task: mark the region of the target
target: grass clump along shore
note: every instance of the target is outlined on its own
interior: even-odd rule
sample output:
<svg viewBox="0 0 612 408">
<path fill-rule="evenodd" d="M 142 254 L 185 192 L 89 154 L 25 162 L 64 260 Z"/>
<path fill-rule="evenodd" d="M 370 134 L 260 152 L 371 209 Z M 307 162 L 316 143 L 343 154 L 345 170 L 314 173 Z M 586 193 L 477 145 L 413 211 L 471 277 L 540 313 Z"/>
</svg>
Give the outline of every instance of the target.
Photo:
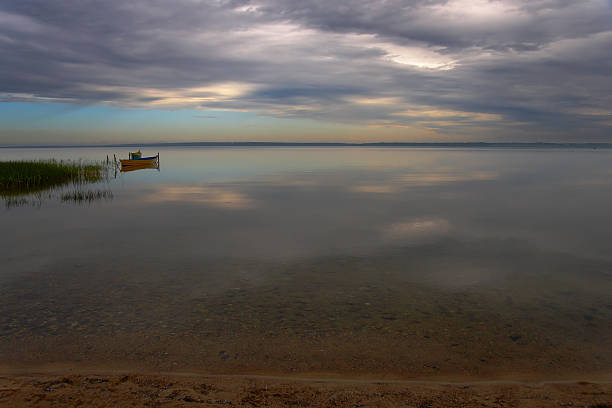
<svg viewBox="0 0 612 408">
<path fill-rule="evenodd" d="M 9 197 L 38 192 L 68 184 L 78 184 L 101 181 L 106 178 L 108 174 L 106 166 L 102 163 L 78 162 L 68 162 L 52 160 L 27 161 L 0 161 L 0 196 Z"/>
</svg>

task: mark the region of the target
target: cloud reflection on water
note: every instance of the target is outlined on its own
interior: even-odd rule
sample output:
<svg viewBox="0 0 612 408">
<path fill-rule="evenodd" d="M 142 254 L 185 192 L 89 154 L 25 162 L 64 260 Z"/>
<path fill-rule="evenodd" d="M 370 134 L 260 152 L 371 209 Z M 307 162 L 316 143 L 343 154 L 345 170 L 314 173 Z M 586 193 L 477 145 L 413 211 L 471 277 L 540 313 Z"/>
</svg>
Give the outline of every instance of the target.
<svg viewBox="0 0 612 408">
<path fill-rule="evenodd" d="M 498 178 L 498 174 L 494 172 L 474 172 L 462 174 L 449 172 L 439 173 L 428 173 L 406 174 L 397 176 L 396 179 L 400 182 L 420 186 L 425 186 L 449 183 L 458 182 L 494 180 Z"/>
<path fill-rule="evenodd" d="M 252 199 L 245 194 L 227 188 L 203 186 L 162 186 L 146 197 L 144 201 L 153 202 L 177 202 L 198 203 L 214 207 L 236 209 L 244 209 L 253 207 L 254 203 Z"/>
<path fill-rule="evenodd" d="M 391 185 L 386 185 L 380 184 L 382 185 L 359 185 L 351 187 L 350 191 L 362 193 L 391 193 L 396 192 L 397 189 Z"/>
<path fill-rule="evenodd" d="M 441 168 L 442 171 L 395 175 L 384 177 L 377 183 L 360 184 L 348 187 L 350 192 L 364 193 L 385 194 L 402 192 L 407 186 L 430 186 L 442 184 L 447 184 L 459 182 L 480 181 L 486 181 L 498 179 L 498 174 L 494 172 L 470 172 L 462 174 L 459 170 L 451 168 Z"/>
<path fill-rule="evenodd" d="M 447 235 L 451 230 L 451 225 L 448 220 L 441 218 L 420 218 L 406 221 L 402 221 L 388 225 L 383 228 L 383 236 L 385 240 L 394 241 L 415 240 L 420 239 L 437 237 Z"/>
</svg>

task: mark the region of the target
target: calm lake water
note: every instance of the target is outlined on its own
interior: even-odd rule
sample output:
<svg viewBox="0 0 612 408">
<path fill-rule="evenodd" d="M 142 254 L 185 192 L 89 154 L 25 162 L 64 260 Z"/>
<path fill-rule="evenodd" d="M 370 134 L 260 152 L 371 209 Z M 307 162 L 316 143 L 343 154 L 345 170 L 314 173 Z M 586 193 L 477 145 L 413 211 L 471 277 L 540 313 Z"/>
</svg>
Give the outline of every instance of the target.
<svg viewBox="0 0 612 408">
<path fill-rule="evenodd" d="M 160 149 L 160 168 L 113 174 L 109 181 L 85 187 L 90 190 L 112 191 L 112 198 L 81 204 L 41 198 L 38 203 L 0 208 L 0 364 L 17 367 L 64 363 L 72 365 L 213 372 L 324 373 L 393 375 L 402 377 L 535 375 L 548 378 L 588 376 L 612 370 L 612 151 L 556 149 L 294 148 L 189 148 Z M 101 160 L 114 153 L 126 158 L 128 149 L 0 149 L 0 159 L 41 158 Z"/>
</svg>

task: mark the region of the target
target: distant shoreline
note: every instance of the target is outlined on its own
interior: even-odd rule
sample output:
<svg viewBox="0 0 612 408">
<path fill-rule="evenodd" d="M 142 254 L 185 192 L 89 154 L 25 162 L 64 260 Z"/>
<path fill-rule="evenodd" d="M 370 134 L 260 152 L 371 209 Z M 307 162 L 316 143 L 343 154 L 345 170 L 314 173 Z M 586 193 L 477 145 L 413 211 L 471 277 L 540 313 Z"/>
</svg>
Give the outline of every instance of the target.
<svg viewBox="0 0 612 408">
<path fill-rule="evenodd" d="M 544 148 L 602 149 L 612 149 L 612 143 L 569 143 L 547 142 L 443 142 L 437 143 L 433 142 L 407 143 L 382 142 L 364 143 L 318 142 L 169 142 L 167 143 L 149 143 L 101 144 L 63 145 L 14 145 L 0 146 L 1 149 L 48 148 L 97 148 L 120 147 L 402 147 L 425 148 L 519 148 L 523 149 Z"/>
</svg>

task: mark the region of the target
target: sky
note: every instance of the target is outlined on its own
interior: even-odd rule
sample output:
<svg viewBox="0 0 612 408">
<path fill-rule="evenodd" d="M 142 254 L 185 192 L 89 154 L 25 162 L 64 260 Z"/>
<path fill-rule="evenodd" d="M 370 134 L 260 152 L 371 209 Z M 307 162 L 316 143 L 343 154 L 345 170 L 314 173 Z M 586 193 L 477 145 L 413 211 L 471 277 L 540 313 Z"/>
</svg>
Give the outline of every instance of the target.
<svg viewBox="0 0 612 408">
<path fill-rule="evenodd" d="M 612 0 L 130 0 L 3 0 L 0 4 L 0 145 L 44 144 L 221 141 L 378 142 L 545 141 L 612 142 Z"/>
</svg>

